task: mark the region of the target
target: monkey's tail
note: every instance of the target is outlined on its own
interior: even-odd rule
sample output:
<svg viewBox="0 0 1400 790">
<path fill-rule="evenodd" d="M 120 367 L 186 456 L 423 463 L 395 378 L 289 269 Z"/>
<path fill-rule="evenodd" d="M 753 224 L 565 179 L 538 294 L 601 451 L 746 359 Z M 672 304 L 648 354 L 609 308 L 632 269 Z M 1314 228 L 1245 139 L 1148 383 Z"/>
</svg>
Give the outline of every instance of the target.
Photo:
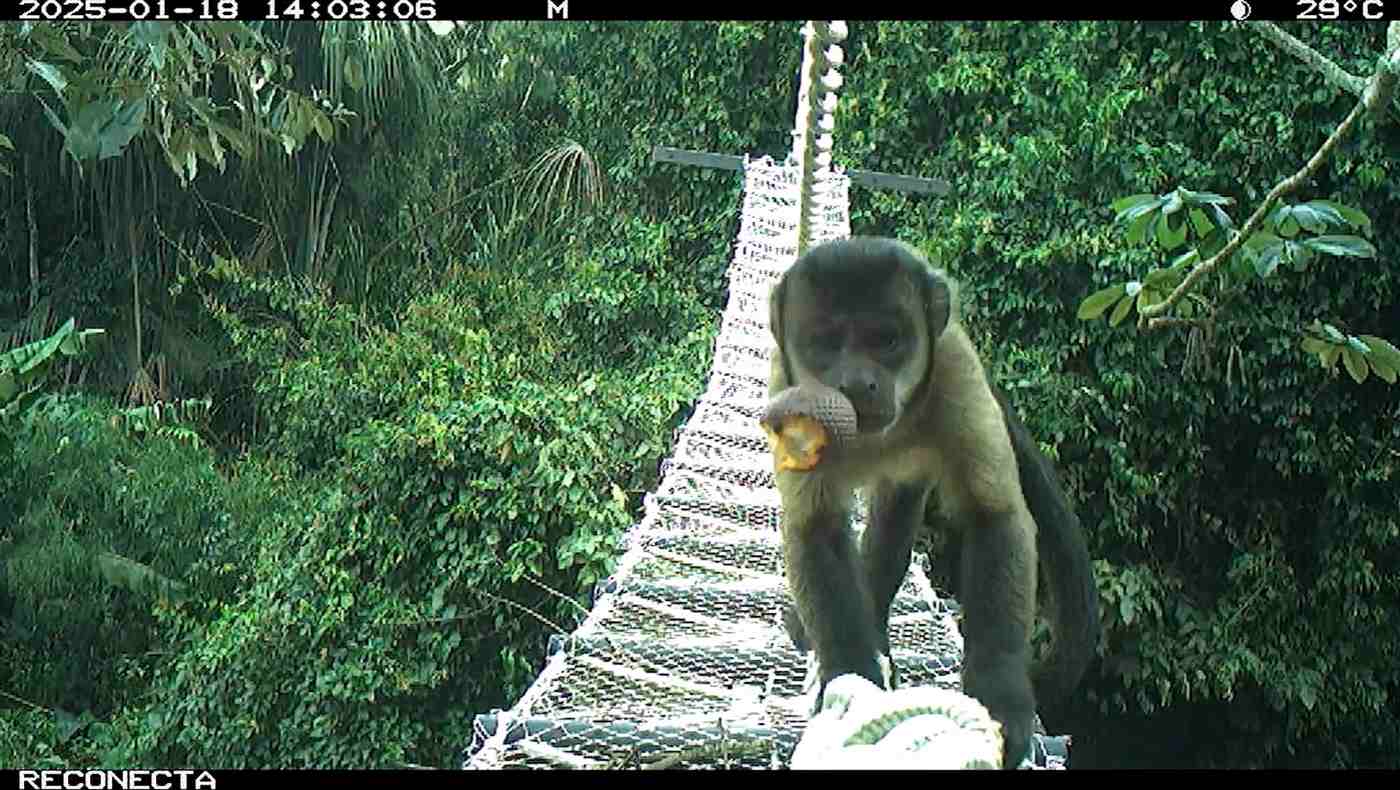
<svg viewBox="0 0 1400 790">
<path fill-rule="evenodd" d="M 1037 528 L 1037 548 L 1044 587 L 1048 595 L 1048 607 L 1045 611 L 1052 625 L 1053 641 L 1050 654 L 1034 669 L 1032 679 L 1038 704 L 1044 706 L 1060 703 L 1074 690 L 1096 652 L 1100 636 L 1100 619 L 1098 595 L 1082 526 L 1067 500 L 1052 464 L 1041 452 L 1003 394 L 998 391 L 997 396 L 1002 406 L 1015 453 L 1022 490 Z"/>
</svg>

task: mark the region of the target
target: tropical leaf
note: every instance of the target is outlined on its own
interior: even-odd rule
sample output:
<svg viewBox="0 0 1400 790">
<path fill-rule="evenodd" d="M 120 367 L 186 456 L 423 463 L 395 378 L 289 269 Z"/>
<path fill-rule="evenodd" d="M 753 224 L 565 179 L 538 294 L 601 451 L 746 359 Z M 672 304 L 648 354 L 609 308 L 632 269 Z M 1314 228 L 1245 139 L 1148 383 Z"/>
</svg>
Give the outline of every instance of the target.
<svg viewBox="0 0 1400 790">
<path fill-rule="evenodd" d="M 1100 317 L 1116 302 L 1125 294 L 1125 285 L 1117 284 L 1102 289 L 1092 294 L 1081 302 L 1077 311 L 1077 319 L 1082 320 L 1094 320 Z"/>
</svg>

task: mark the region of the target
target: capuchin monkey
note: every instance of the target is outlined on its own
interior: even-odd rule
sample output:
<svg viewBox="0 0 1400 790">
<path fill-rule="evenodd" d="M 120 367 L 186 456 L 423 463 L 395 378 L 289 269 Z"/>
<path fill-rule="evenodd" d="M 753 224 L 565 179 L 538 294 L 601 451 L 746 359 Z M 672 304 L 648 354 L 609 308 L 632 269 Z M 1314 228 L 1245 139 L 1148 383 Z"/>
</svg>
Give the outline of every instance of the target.
<svg viewBox="0 0 1400 790">
<path fill-rule="evenodd" d="M 1037 701 L 1055 702 L 1074 689 L 1096 648 L 1099 634 L 1098 600 L 1083 533 L 1050 465 L 1003 397 L 990 386 L 976 350 L 955 315 L 955 285 L 911 247 L 891 239 L 855 237 L 815 246 L 790 268 L 771 292 L 770 321 L 776 345 L 765 426 L 782 422 L 783 392 L 838 390 L 854 409 L 855 425 L 809 468 L 778 467 L 776 477 L 783 504 L 782 530 L 786 571 L 795 608 L 786 619 L 795 644 L 815 649 L 822 693 L 830 679 L 852 672 L 884 686 L 882 662 L 890 657 L 889 608 L 905 577 L 930 493 L 936 489 L 941 522 L 959 529 L 964 642 L 963 688 L 1003 725 L 1005 767 L 1016 767 L 1028 750 Z M 1049 617 L 1054 627 L 1053 653 L 1032 679 L 1031 638 L 1037 599 L 1038 547 L 1048 580 Z M 867 524 L 858 550 L 849 524 L 853 493 L 860 489 L 869 506 Z"/>
</svg>

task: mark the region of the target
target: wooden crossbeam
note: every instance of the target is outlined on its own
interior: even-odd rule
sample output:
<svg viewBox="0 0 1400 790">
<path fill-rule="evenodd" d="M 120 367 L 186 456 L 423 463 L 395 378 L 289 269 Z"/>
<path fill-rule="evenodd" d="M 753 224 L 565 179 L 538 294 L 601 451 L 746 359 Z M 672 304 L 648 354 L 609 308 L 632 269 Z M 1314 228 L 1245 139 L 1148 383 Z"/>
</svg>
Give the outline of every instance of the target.
<svg viewBox="0 0 1400 790">
<path fill-rule="evenodd" d="M 846 170 L 851 185 L 865 187 L 943 196 L 951 192 L 951 186 L 945 179 L 925 178 L 862 170 Z M 737 171 L 742 170 L 744 157 L 686 150 L 657 145 L 653 148 L 652 161 Z"/>
</svg>

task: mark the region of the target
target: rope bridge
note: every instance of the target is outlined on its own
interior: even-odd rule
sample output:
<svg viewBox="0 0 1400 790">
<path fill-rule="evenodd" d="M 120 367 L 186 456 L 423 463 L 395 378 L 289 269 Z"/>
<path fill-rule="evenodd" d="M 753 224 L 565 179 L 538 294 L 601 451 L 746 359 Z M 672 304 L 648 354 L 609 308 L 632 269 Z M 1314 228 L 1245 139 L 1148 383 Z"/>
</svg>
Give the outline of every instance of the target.
<svg viewBox="0 0 1400 790">
<path fill-rule="evenodd" d="M 465 768 L 786 768 L 808 723 L 811 704 L 808 658 L 794 649 L 781 620 L 788 594 L 781 555 L 780 508 L 769 448 L 757 422 L 766 404 L 771 346 L 767 302 L 772 284 L 805 247 L 849 235 L 848 174 L 830 167 L 832 119 L 844 26 L 814 22 L 805 28 L 806 42 L 794 151 L 785 161 L 744 158 L 745 187 L 740 226 L 728 275 L 729 296 L 715 343 L 711 375 L 689 421 L 676 432 L 673 455 L 664 462 L 658 489 L 645 498 L 645 515 L 625 536 L 617 571 L 596 589 L 593 610 L 571 635 L 552 637 L 545 669 L 511 709 L 477 716 Z M 916 554 L 890 615 L 891 651 L 903 685 L 958 689 L 962 644 L 955 618 L 956 604 L 937 596 L 923 572 L 924 558 Z M 1036 735 L 1030 762 L 1034 767 L 1064 767 L 1067 738 Z"/>
</svg>

